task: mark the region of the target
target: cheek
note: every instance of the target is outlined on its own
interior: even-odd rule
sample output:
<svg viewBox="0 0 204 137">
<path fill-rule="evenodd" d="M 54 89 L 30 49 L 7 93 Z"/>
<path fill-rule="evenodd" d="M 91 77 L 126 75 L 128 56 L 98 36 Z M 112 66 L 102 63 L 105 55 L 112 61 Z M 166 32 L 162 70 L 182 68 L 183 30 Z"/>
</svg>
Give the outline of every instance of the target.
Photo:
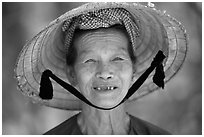
<svg viewBox="0 0 204 137">
<path fill-rule="evenodd" d="M 122 73 L 120 74 L 131 74 L 132 75 L 133 70 L 132 63 L 128 62 L 123 62 L 125 63 L 117 63 L 115 66 L 115 67 L 117 70 L 118 71 Z"/>
<path fill-rule="evenodd" d="M 126 63 L 122 64 L 118 64 L 117 66 L 117 70 L 119 73 L 120 79 L 122 79 L 123 83 L 124 86 L 128 86 L 128 88 L 131 84 L 131 82 L 133 74 L 133 68 L 131 63 Z"/>
<path fill-rule="evenodd" d="M 91 81 L 95 74 L 97 69 L 97 66 L 95 65 L 87 65 L 79 64 L 75 69 L 76 74 L 77 78 L 77 82 L 79 87 L 82 88 L 84 88 L 92 82 L 93 81 Z M 129 86 L 131 80 L 133 75 L 133 71 L 132 64 L 129 62 L 126 62 L 122 63 L 115 63 L 111 65 L 110 70 L 114 71 L 114 72 L 116 76 L 117 77 L 121 79 L 122 83 L 126 85 L 127 86 Z"/>
<path fill-rule="evenodd" d="M 77 78 L 77 83 L 80 88 L 84 88 L 88 85 L 86 84 L 89 84 L 94 74 L 94 68 L 92 67 L 88 67 L 84 65 L 78 65 L 75 67 L 75 71 Z"/>
</svg>

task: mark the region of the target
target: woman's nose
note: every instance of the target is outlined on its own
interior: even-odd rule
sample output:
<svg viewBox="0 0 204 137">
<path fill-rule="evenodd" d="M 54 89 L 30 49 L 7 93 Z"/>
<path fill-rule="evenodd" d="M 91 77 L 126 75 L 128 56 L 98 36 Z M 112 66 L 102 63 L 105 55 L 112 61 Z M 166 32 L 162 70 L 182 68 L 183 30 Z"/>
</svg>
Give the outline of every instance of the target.
<svg viewBox="0 0 204 137">
<path fill-rule="evenodd" d="M 104 80 L 108 80 L 113 78 L 114 76 L 114 74 L 110 66 L 106 65 L 100 65 L 100 66 L 97 71 L 96 76 L 96 77 Z"/>
</svg>

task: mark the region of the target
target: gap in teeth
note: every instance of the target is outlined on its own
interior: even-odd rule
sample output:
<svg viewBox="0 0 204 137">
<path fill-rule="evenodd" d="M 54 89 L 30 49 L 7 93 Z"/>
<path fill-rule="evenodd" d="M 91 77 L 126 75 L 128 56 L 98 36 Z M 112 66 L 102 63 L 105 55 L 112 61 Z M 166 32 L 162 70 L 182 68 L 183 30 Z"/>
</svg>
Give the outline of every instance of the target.
<svg viewBox="0 0 204 137">
<path fill-rule="evenodd" d="M 112 90 L 116 88 L 114 87 L 109 87 L 103 88 L 97 87 L 94 89 L 101 90 L 103 89 L 108 90 Z"/>
</svg>

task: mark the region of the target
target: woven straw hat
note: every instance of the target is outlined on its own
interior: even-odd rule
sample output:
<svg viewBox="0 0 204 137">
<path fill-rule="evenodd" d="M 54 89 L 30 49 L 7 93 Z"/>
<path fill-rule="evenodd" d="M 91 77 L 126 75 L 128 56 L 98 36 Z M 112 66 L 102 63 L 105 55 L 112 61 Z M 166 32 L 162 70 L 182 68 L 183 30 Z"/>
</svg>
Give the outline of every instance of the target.
<svg viewBox="0 0 204 137">
<path fill-rule="evenodd" d="M 66 20 L 70 20 L 82 14 L 86 14 L 89 12 L 93 12 L 102 9 L 122 8 L 129 12 L 132 18 L 137 24 L 140 35 L 136 39 L 136 43 L 133 44 L 135 49 L 134 53 L 137 59 L 137 63 L 136 64 L 138 77 L 148 68 L 157 52 L 161 49 L 167 58 L 163 61 L 165 76 L 164 83 L 168 82 L 178 71 L 181 67 L 186 56 L 187 48 L 187 38 L 186 33 L 181 23 L 176 20 L 165 13 L 158 10 L 153 7 L 146 6 L 135 3 L 127 4 L 129 3 L 87 3 L 62 15 L 53 21 L 44 29 L 29 41 L 26 44 L 22 50 L 18 58 L 15 70 L 18 86 L 24 95 L 29 97 L 33 102 L 55 108 L 71 110 L 81 110 L 80 100 L 68 92 L 53 80 L 52 82 L 54 93 L 52 100 L 44 100 L 39 97 L 40 82 L 42 73 L 44 70 L 49 69 L 56 75 L 69 84 L 65 71 L 66 63 L 66 48 L 63 43 L 62 25 Z M 152 79 L 154 72 L 151 73 L 147 79 L 134 95 L 127 101 L 135 100 L 158 89 L 158 88 L 152 81 Z M 136 28 L 132 28 L 133 31 L 136 31 Z"/>
</svg>

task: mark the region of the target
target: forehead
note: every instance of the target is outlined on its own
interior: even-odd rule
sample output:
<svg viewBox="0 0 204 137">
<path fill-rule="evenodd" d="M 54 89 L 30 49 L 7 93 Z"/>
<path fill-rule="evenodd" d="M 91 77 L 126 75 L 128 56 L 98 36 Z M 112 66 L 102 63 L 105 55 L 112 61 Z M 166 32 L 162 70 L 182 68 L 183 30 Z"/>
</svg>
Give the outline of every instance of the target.
<svg viewBox="0 0 204 137">
<path fill-rule="evenodd" d="M 105 29 L 103 28 L 99 28 L 101 29 L 78 32 L 76 36 L 75 35 L 74 43 L 73 43 L 79 53 L 79 51 L 88 50 L 93 50 L 99 48 L 113 49 L 115 50 L 120 49 L 127 50 L 127 47 L 129 42 L 127 34 L 123 31 L 118 29 L 112 28 Z"/>
</svg>

